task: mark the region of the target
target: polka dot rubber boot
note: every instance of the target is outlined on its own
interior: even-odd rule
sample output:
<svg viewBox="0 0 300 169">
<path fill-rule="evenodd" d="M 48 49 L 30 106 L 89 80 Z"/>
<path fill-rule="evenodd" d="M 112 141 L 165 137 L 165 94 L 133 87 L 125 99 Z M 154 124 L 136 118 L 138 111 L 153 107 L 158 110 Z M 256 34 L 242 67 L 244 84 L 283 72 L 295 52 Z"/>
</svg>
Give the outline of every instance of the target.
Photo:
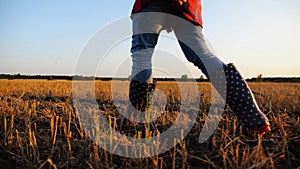
<svg viewBox="0 0 300 169">
<path fill-rule="evenodd" d="M 263 134 L 271 131 L 268 119 L 264 113 L 260 110 L 252 93 L 249 87 L 236 68 L 232 63 L 224 66 L 225 75 L 226 81 L 226 90 L 227 88 L 226 101 L 227 105 L 231 108 L 238 118 L 239 124 L 244 127 L 256 130 L 258 134 Z"/>
<path fill-rule="evenodd" d="M 144 112 L 146 109 L 146 108 L 150 107 L 150 103 L 152 96 L 151 97 L 151 92 L 155 90 L 155 83 L 148 84 L 143 82 L 135 81 L 137 80 L 132 80 L 130 83 L 129 94 L 129 98 L 132 104 L 136 110 Z"/>
</svg>

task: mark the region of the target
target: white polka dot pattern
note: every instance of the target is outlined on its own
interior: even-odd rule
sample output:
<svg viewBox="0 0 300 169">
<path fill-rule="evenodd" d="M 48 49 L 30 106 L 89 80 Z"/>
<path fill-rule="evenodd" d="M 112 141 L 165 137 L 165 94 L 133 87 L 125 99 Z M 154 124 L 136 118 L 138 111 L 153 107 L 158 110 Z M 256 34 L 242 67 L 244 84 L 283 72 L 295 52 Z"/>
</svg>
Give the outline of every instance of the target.
<svg viewBox="0 0 300 169">
<path fill-rule="evenodd" d="M 233 64 L 229 64 L 224 66 L 224 69 L 226 78 L 227 92 L 226 101 L 228 105 L 237 116 L 239 120 L 239 124 L 240 124 L 248 128 L 255 129 L 257 129 L 268 124 L 268 120 L 264 113 L 260 110 L 250 89 L 246 82 L 242 77 Z"/>
<path fill-rule="evenodd" d="M 136 109 L 137 110 L 141 111 L 145 111 L 146 106 L 150 104 L 151 97 L 150 93 L 155 90 L 155 83 L 148 84 L 134 80 L 133 79 L 130 83 L 129 96 L 129 98 L 132 104 Z M 145 102 L 149 101 L 148 102 L 148 103 Z"/>
</svg>

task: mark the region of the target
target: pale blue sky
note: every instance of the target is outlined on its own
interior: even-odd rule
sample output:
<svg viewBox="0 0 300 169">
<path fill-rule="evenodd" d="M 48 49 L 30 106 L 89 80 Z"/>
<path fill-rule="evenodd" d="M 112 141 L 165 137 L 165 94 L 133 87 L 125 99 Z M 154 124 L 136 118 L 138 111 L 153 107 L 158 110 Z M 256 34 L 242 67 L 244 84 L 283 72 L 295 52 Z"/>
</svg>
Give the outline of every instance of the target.
<svg viewBox="0 0 300 169">
<path fill-rule="evenodd" d="M 0 73 L 43 74 L 50 74 L 71 75 L 74 71 L 77 57 L 85 44 L 93 34 L 106 25 L 123 17 L 129 16 L 134 1 L 120 0 L 111 1 L 97 0 L 25 0 L 0 0 Z M 234 62 L 239 68 L 245 77 L 254 77 L 261 73 L 265 76 L 300 76 L 300 0 L 254 0 L 248 1 L 228 0 L 224 1 L 216 0 L 203 0 L 204 32 L 209 43 L 220 58 L 226 62 Z M 193 67 L 184 58 L 177 48 L 176 43 L 169 43 L 167 39 L 162 37 L 157 49 L 178 51 L 179 59 L 173 61 L 167 60 L 167 53 L 159 53 L 154 58 L 154 66 L 159 67 L 159 63 L 165 60 L 169 73 L 179 76 L 186 73 L 184 68 L 180 69 L 180 63 L 184 62 L 189 67 Z M 113 52 L 109 55 L 115 55 L 113 61 L 103 62 L 103 71 L 99 69 L 97 76 L 113 76 L 116 70 L 112 67 L 117 67 L 121 62 L 117 63 L 120 53 Z M 123 56 L 129 56 L 130 39 L 121 44 L 127 53 Z M 191 68 L 193 77 L 200 75 L 199 71 L 195 68 Z M 167 75 L 157 72 L 156 75 L 161 76 Z"/>
</svg>

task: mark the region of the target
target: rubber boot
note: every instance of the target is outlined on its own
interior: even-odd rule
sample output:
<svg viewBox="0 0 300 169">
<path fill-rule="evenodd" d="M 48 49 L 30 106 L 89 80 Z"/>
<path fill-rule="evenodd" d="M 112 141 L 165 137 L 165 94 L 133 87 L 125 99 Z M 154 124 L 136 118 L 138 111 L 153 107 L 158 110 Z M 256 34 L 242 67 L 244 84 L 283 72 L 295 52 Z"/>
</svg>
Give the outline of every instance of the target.
<svg viewBox="0 0 300 169">
<path fill-rule="evenodd" d="M 150 107 L 152 97 L 151 92 L 155 90 L 156 83 L 155 82 L 150 84 L 144 82 L 140 82 L 135 80 L 132 80 L 130 83 L 129 94 L 129 98 L 132 104 L 136 110 L 144 112 L 146 109 Z"/>
<path fill-rule="evenodd" d="M 224 69 L 221 73 L 225 74 L 226 83 L 226 103 L 235 114 L 237 117 L 240 125 L 246 128 L 249 128 L 253 130 L 256 130 L 258 134 L 263 134 L 267 132 L 271 131 L 270 126 L 268 119 L 264 113 L 260 110 L 252 93 L 248 85 L 234 65 L 231 63 L 227 65 L 224 65 Z"/>
</svg>

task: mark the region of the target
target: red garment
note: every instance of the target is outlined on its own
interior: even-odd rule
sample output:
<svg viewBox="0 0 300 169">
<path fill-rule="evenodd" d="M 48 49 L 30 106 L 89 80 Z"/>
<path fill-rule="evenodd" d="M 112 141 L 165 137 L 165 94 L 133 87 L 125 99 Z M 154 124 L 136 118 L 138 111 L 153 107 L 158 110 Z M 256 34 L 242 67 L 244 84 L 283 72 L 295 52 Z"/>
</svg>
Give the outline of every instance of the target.
<svg viewBox="0 0 300 169">
<path fill-rule="evenodd" d="M 181 6 L 177 0 L 171 0 L 170 3 L 170 4 L 172 7 L 174 9 L 185 18 L 188 20 L 200 25 L 201 26 L 203 26 L 202 15 L 202 9 L 201 0 L 188 0 L 188 5 L 185 5 L 186 8 L 184 10 L 183 6 Z M 137 13 L 143 9 L 151 0 L 136 0 L 132 11 L 132 14 Z"/>
</svg>

